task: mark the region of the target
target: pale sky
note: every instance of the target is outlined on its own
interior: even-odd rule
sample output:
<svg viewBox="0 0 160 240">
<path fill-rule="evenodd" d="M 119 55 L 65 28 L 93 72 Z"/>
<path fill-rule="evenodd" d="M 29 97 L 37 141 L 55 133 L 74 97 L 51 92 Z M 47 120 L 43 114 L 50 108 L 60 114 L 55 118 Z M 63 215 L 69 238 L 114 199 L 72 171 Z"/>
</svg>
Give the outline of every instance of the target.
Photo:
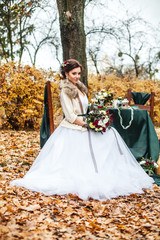
<svg viewBox="0 0 160 240">
<path fill-rule="evenodd" d="M 128 9 L 133 9 L 134 12 L 139 11 L 140 11 L 142 17 L 153 24 L 157 25 L 160 21 L 160 0 L 122 0 L 127 6 Z"/>
<path fill-rule="evenodd" d="M 117 18 L 121 18 L 125 17 L 126 13 L 126 8 L 130 13 L 134 13 L 133 14 L 138 12 L 140 16 L 150 23 L 156 27 L 160 21 L 160 0 L 112 0 L 108 0 L 108 5 L 107 14 L 115 16 Z M 47 68 L 51 67 L 54 69 L 58 69 L 59 68 L 59 64 L 55 59 L 54 55 L 51 51 L 46 45 L 42 50 L 40 50 L 37 56 L 37 61 L 36 66 L 39 68 Z M 23 61 L 24 64 L 29 63 L 29 61 L 27 61 L 27 55 Z M 106 3 L 106 0 L 101 0 L 102 2 L 105 1 Z M 125 5 L 120 4 L 120 1 Z M 99 18 L 98 14 L 97 12 L 97 17 Z"/>
</svg>

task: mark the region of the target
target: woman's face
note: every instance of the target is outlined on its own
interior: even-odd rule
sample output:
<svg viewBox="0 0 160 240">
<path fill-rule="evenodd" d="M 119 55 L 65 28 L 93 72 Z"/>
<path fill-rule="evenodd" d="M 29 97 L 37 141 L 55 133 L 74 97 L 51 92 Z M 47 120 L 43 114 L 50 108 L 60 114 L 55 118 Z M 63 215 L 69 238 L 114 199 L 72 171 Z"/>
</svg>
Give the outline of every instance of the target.
<svg viewBox="0 0 160 240">
<path fill-rule="evenodd" d="M 75 68 L 70 71 L 68 72 L 70 73 L 64 73 L 66 74 L 66 78 L 67 76 L 69 80 L 74 84 L 76 84 L 80 78 L 81 76 L 81 69 L 82 68 L 79 67 Z"/>
</svg>

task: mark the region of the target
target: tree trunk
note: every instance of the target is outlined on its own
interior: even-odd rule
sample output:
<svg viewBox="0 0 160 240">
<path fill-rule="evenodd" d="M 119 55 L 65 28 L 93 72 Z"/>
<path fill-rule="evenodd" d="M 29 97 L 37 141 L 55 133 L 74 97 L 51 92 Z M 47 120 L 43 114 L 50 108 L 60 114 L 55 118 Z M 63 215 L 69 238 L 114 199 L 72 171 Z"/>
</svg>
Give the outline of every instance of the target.
<svg viewBox="0 0 160 240">
<path fill-rule="evenodd" d="M 137 79 L 139 76 L 139 71 L 138 66 L 135 60 L 134 62 L 134 66 Z"/>
<path fill-rule="evenodd" d="M 86 85 L 88 85 L 87 78 L 87 71 L 86 48 L 86 39 L 84 29 L 84 14 L 85 0 L 56 0 L 57 2 L 58 9 L 59 13 L 59 19 L 61 35 L 61 39 L 63 51 L 63 59 L 64 61 L 70 58 L 78 60 L 83 66 L 84 68 L 84 73 L 82 74 L 81 81 Z"/>
<path fill-rule="evenodd" d="M 11 22 L 11 13 L 10 6 L 11 8 L 11 3 L 9 3 L 7 7 L 8 7 L 7 23 L 8 36 L 8 40 L 10 45 L 10 50 L 9 57 L 10 55 L 12 62 L 14 60 L 13 47 L 12 35 Z"/>
<path fill-rule="evenodd" d="M 21 63 L 23 51 L 23 38 L 22 34 L 23 36 L 22 31 L 22 22 L 20 17 L 19 24 L 19 29 L 20 27 L 19 34 L 20 44 L 19 57 L 19 65 Z"/>
</svg>

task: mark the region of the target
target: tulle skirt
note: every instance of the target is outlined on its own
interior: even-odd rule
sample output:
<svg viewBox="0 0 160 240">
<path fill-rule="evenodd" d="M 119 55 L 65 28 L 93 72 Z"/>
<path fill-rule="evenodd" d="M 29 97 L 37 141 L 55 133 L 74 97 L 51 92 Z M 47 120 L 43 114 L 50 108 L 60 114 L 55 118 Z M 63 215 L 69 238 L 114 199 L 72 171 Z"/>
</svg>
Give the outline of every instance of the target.
<svg viewBox="0 0 160 240">
<path fill-rule="evenodd" d="M 59 126 L 50 137 L 44 146 L 30 169 L 22 179 L 18 179 L 11 182 L 12 187 L 14 185 L 27 188 L 33 191 L 40 192 L 49 195 L 56 195 L 54 194 L 62 195 L 70 193 L 78 195 L 82 199 L 86 200 L 90 197 L 102 201 L 120 196 L 129 195 L 132 193 L 143 193 L 143 188 L 152 188 L 153 179 L 146 174 L 132 154 L 119 134 L 114 128 L 109 129 L 103 134 L 90 131 L 92 147 L 98 170 L 98 172 L 95 171 L 95 167 L 93 161 L 93 157 L 90 150 L 88 135 L 88 132 L 83 132 Z"/>
</svg>

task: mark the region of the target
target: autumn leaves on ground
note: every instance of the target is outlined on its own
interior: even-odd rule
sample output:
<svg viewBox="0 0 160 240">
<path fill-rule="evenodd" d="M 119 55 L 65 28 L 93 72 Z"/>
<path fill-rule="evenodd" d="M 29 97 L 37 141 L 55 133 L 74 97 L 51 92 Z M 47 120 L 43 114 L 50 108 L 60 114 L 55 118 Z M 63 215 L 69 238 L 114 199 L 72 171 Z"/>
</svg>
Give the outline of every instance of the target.
<svg viewBox="0 0 160 240">
<path fill-rule="evenodd" d="M 49 72 L 39 71 L 33 67 L 25 66 L 17 66 L 13 63 L 8 63 L 0 66 L 1 79 L 0 98 L 0 126 L 9 130 L 0 130 L 0 234 L 0 239 L 4 240 L 25 239 L 43 240 L 54 239 L 132 239 L 160 239 L 160 187 L 154 186 L 154 191 L 147 190 L 144 194 L 140 195 L 132 194 L 131 196 L 121 197 L 103 202 L 93 200 L 83 201 L 75 196 L 70 195 L 64 196 L 46 196 L 42 194 L 32 192 L 26 189 L 10 187 L 9 182 L 14 179 L 22 177 L 28 170 L 38 154 L 40 150 L 39 143 L 39 130 L 43 112 L 44 86 L 47 78 L 52 82 L 52 86 L 55 127 L 59 124 L 61 116 L 61 111 L 59 99 L 59 88 L 60 76 L 53 71 Z M 159 126 L 160 120 L 160 85 L 160 81 L 130 79 L 122 79 L 112 76 L 98 76 L 90 75 L 88 80 L 89 82 L 89 101 L 93 96 L 94 92 L 104 88 L 113 93 L 115 98 L 120 96 L 124 98 L 129 87 L 135 90 L 149 92 L 154 91 L 156 95 L 155 99 L 154 118 L 156 126 Z M 14 131 L 8 129 L 26 129 L 29 127 L 35 131 Z"/>
<path fill-rule="evenodd" d="M 129 196 L 123 197 L 102 202 L 90 199 L 87 201 L 83 201 L 72 195 L 60 196 L 46 196 L 42 194 L 32 192 L 23 188 L 10 187 L 9 182 L 14 179 L 22 177 L 28 170 L 40 150 L 39 143 L 39 131 L 10 131 L 0 130 L 1 137 L 0 144 L 0 220 L 0 239 L 4 240 L 9 239 L 86 239 L 156 239 L 160 239 L 160 187 L 154 186 L 154 191 L 145 191 L 142 195 L 133 194 Z"/>
</svg>

